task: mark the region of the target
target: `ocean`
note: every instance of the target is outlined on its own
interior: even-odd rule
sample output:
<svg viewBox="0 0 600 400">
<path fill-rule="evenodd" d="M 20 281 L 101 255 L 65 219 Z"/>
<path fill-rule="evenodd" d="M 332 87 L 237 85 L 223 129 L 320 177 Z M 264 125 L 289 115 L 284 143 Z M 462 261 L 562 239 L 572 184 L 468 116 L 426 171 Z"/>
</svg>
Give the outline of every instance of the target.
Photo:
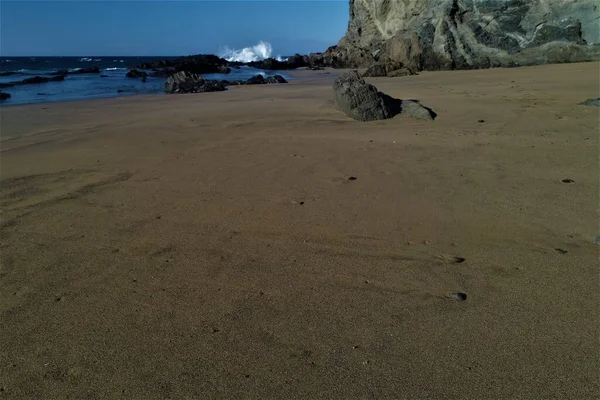
<svg viewBox="0 0 600 400">
<path fill-rule="evenodd" d="M 125 75 L 130 68 L 143 63 L 147 63 L 159 59 L 175 59 L 180 57 L 163 57 L 159 56 L 139 57 L 104 56 L 100 57 L 86 56 L 79 57 L 0 57 L 0 72 L 16 72 L 9 76 L 0 76 L 0 83 L 18 81 L 35 76 L 44 76 L 60 70 L 73 70 L 85 68 L 97 67 L 101 70 L 101 74 L 82 74 L 68 75 L 64 81 L 14 86 L 1 90 L 10 94 L 11 98 L 0 103 L 4 105 L 11 105 L 100 98 L 104 98 L 142 94 L 163 94 L 163 86 L 166 78 L 148 77 L 146 83 L 138 79 L 127 78 Z M 266 71 L 248 67 L 242 67 L 238 69 L 232 69 L 230 74 L 203 74 L 204 79 L 229 80 L 245 80 L 258 74 L 267 76 L 278 74 L 289 80 L 291 78 L 280 71 Z M 270 55 L 262 53 L 263 57 Z"/>
</svg>

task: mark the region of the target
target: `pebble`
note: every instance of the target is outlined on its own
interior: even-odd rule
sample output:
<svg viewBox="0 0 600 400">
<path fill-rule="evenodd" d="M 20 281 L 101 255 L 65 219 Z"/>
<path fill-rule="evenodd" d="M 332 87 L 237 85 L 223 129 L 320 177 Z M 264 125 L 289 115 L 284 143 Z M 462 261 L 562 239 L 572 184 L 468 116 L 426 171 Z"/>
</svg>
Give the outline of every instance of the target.
<svg viewBox="0 0 600 400">
<path fill-rule="evenodd" d="M 466 301 L 467 298 L 467 294 L 459 292 L 454 292 L 456 293 L 452 293 L 452 297 L 460 301 Z"/>
</svg>

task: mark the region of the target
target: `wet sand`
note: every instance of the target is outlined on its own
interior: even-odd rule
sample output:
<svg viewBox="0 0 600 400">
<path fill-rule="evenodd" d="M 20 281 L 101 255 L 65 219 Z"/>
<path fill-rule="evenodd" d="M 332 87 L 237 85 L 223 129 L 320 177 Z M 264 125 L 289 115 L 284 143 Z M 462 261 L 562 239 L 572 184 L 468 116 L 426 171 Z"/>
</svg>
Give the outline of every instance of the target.
<svg viewBox="0 0 600 400">
<path fill-rule="evenodd" d="M 599 94 L 599 62 L 482 71 L 428 72 L 412 77 L 368 80 L 384 92 L 403 99 L 418 99 L 439 114 L 433 123 L 402 117 L 366 124 L 351 120 L 332 106 L 331 77 L 317 70 L 288 85 L 237 87 L 225 92 L 188 95 L 146 96 L 1 108 L 0 398 L 129 398 L 133 399 L 198 398 L 597 398 L 599 361 L 599 215 L 599 109 L 578 104 Z M 454 292 L 466 294 L 466 301 L 452 296 Z"/>
</svg>

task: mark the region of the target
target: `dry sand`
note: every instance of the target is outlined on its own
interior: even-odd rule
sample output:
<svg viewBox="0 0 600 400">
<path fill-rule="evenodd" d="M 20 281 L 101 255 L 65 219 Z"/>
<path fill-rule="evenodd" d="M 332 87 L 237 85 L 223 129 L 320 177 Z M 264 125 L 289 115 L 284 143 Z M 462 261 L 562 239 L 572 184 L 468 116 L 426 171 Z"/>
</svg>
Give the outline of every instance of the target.
<svg viewBox="0 0 600 400">
<path fill-rule="evenodd" d="M 334 75 L 312 72 L 290 85 L 238 87 L 223 93 L 134 97 L 1 108 L 2 214 L 0 286 L 0 398 L 76 398 L 278 398 L 597 398 L 599 394 L 599 266 L 598 261 L 599 109 L 577 104 L 599 94 L 599 63 L 590 63 L 511 69 L 425 73 L 409 78 L 372 79 L 379 89 L 398 98 L 417 98 L 440 114 L 434 123 L 401 118 L 371 123 L 355 122 L 333 108 L 330 86 Z M 453 292 L 467 293 L 466 302 L 450 297 Z"/>
</svg>

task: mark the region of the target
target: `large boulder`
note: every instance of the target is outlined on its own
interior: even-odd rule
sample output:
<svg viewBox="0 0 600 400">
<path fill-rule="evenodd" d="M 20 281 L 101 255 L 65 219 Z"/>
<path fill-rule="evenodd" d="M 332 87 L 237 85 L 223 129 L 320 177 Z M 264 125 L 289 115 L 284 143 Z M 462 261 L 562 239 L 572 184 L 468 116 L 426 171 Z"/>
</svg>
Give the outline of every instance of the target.
<svg viewBox="0 0 600 400">
<path fill-rule="evenodd" d="M 335 105 L 347 115 L 352 118 L 361 121 L 368 121 L 381 120 L 391 118 L 398 114 L 406 115 L 418 119 L 431 120 L 435 119 L 436 115 L 431 109 L 423 106 L 418 101 L 404 100 L 396 99 L 378 91 L 376 87 L 365 82 L 361 76 L 357 71 L 354 70 L 343 73 L 334 83 L 333 88 Z"/>
<path fill-rule="evenodd" d="M 352 70 L 344 73 L 335 81 L 333 87 L 335 105 L 350 117 L 360 121 L 366 121 L 381 120 L 394 117 L 394 113 L 389 100 L 385 99 L 378 91 L 375 86 L 366 83 L 357 71 Z"/>
<path fill-rule="evenodd" d="M 0 92 L 0 101 L 3 101 L 11 98 L 11 95 L 8 93 L 4 92 Z"/>
<path fill-rule="evenodd" d="M 288 81 L 280 75 L 273 75 L 275 76 L 270 76 L 266 78 L 265 79 L 265 83 L 268 84 L 288 83 Z"/>
<path fill-rule="evenodd" d="M 530 65 L 550 63 L 600 60 L 600 7 L 595 0 L 443 0 L 401 1 L 379 0 L 350 0 L 350 18 L 346 34 L 336 46 L 331 47 L 324 53 L 317 53 L 309 55 L 309 64 L 348 68 L 368 67 L 377 62 L 395 62 L 414 71 L 425 70 L 484 68 L 504 66 Z"/>
<path fill-rule="evenodd" d="M 266 84 L 265 79 L 263 75 L 256 75 L 245 81 L 245 85 Z"/>
<path fill-rule="evenodd" d="M 167 80 L 164 86 L 164 91 L 169 94 L 180 93 L 196 93 L 220 91 L 226 90 L 226 86 L 222 82 L 207 80 L 187 71 L 180 71 L 170 76 Z"/>
</svg>

